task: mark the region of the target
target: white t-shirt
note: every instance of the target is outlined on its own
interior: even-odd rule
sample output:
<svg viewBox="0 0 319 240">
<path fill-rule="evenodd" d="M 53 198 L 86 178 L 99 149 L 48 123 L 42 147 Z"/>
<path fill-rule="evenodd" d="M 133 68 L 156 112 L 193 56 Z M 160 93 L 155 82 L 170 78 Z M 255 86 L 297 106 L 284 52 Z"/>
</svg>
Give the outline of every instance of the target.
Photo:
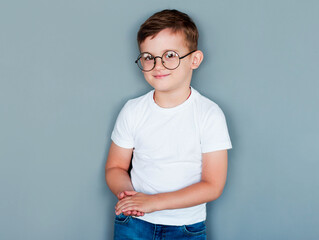
<svg viewBox="0 0 319 240">
<path fill-rule="evenodd" d="M 154 194 L 175 191 L 181 189 L 198 182 L 201 180 L 202 158 L 202 153 L 210 152 L 220 150 L 232 148 L 224 115 L 218 105 L 191 88 L 191 95 L 185 102 L 173 108 L 161 108 L 154 102 L 153 98 L 154 90 L 140 97 L 128 101 L 121 111 L 117 119 L 111 138 L 114 143 L 119 146 L 125 148 L 133 148 L 133 154 L 131 176 L 132 183 L 135 191 L 147 194 Z M 164 210 L 151 213 L 146 213 L 141 219 L 155 224 L 174 225 L 178 226 L 196 223 L 206 219 L 206 205 L 202 204 L 193 207 L 169 210 Z"/>
</svg>

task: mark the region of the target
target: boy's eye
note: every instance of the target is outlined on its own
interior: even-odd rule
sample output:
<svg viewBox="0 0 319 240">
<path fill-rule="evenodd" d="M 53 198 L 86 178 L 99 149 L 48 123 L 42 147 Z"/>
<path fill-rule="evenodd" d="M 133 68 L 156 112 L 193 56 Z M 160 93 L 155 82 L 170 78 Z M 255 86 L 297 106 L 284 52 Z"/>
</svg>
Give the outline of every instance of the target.
<svg viewBox="0 0 319 240">
<path fill-rule="evenodd" d="M 176 52 L 172 51 L 168 51 L 165 55 L 165 58 L 169 59 L 174 58 L 178 56 Z"/>
<path fill-rule="evenodd" d="M 148 54 L 144 54 L 142 57 L 143 60 L 145 61 L 149 61 L 154 59 L 154 57 L 152 55 Z"/>
</svg>

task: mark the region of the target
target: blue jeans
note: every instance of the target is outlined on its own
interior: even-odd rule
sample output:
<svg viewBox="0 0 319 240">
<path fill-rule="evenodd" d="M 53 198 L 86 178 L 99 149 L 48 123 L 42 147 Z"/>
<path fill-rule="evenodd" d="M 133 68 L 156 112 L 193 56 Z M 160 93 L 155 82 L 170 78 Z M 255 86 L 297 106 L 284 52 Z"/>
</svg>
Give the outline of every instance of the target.
<svg viewBox="0 0 319 240">
<path fill-rule="evenodd" d="M 121 215 L 115 217 L 114 240 L 177 240 L 206 240 L 206 230 L 205 221 L 201 222 L 190 225 L 178 226 L 174 226 L 154 224 L 129 216 Z"/>
</svg>

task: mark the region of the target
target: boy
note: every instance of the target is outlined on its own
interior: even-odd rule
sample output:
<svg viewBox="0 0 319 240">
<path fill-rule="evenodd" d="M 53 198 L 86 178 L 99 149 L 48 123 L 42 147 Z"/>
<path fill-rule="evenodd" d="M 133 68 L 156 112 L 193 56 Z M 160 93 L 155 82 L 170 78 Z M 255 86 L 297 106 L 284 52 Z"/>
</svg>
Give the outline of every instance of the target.
<svg viewBox="0 0 319 240">
<path fill-rule="evenodd" d="M 206 203 L 217 199 L 221 194 L 225 184 L 227 172 L 227 149 L 231 149 L 231 144 L 224 115 L 218 105 L 203 96 L 190 86 L 193 70 L 198 68 L 203 59 L 203 53 L 197 49 L 198 33 L 196 26 L 187 14 L 175 10 L 163 10 L 150 17 L 140 28 L 137 38 L 141 54 L 137 58 L 136 62 L 143 73 L 146 80 L 154 89 L 141 97 L 128 101 L 120 112 L 112 134 L 112 140 L 106 165 L 106 181 L 109 187 L 119 200 L 115 208 L 116 213 L 114 239 L 206 239 L 206 229 L 205 225 L 206 213 Z M 128 171 L 132 158 L 132 169 L 129 176 Z"/>
</svg>

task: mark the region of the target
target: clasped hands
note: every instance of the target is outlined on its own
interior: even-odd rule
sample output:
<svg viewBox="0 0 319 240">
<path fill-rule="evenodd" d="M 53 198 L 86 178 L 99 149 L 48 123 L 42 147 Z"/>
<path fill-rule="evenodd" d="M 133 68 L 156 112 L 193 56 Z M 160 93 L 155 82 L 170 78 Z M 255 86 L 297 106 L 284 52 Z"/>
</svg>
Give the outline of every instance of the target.
<svg viewBox="0 0 319 240">
<path fill-rule="evenodd" d="M 153 200 L 154 200 L 154 195 L 149 195 L 134 191 L 122 191 L 124 192 L 120 192 L 117 196 L 119 201 L 118 202 L 115 207 L 115 211 L 116 215 L 120 215 L 122 213 L 127 216 L 142 216 L 146 213 L 152 212 L 155 211 Z"/>
</svg>

